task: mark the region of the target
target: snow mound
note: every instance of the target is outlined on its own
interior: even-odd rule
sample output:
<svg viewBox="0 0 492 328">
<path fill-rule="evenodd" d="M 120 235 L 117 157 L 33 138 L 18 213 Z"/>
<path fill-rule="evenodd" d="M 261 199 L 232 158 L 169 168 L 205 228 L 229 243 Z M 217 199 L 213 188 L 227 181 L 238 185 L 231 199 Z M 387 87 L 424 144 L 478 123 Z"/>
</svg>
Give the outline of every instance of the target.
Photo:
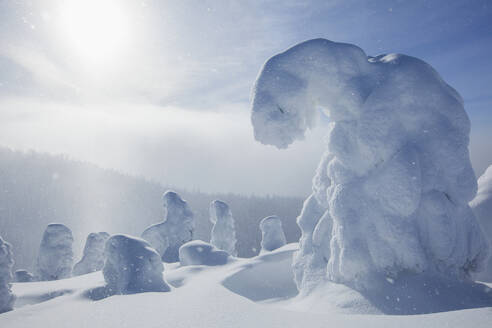
<svg viewBox="0 0 492 328">
<path fill-rule="evenodd" d="M 179 252 L 179 259 L 182 266 L 195 265 L 205 265 L 209 266 L 222 265 L 228 263 L 230 259 L 230 255 L 226 251 L 220 250 L 210 244 L 200 240 L 195 240 L 184 244 L 180 247 Z"/>
<path fill-rule="evenodd" d="M 427 327 L 464 327 L 489 328 L 492 317 L 491 308 L 478 308 L 422 315 L 348 315 L 339 312 L 358 308 L 359 313 L 381 313 L 368 301 L 369 297 L 340 284 L 331 283 L 315 290 L 309 297 L 295 296 L 296 290 L 291 266 L 292 254 L 297 248 L 297 244 L 289 244 L 279 249 L 253 258 L 239 259 L 225 266 L 181 266 L 177 263 L 167 264 L 164 274 L 166 281 L 174 281 L 177 287 L 170 293 L 142 293 L 131 295 L 121 295 L 94 302 L 94 291 L 105 285 L 103 275 L 100 271 L 63 280 L 13 284 L 12 288 L 17 297 L 15 310 L 0 314 L 0 327 L 18 328 L 31 327 L 67 327 L 68 321 L 71 328 L 93 327 L 236 327 L 240 328 L 261 327 L 283 327 L 287 328 L 312 327 L 396 327 L 404 328 Z M 455 300 L 460 296 L 451 294 L 455 288 L 448 289 L 445 283 L 437 290 L 427 287 L 427 295 L 445 294 Z M 380 300 L 393 299 L 395 304 L 410 302 L 399 295 L 384 293 L 380 295 Z M 415 281 L 410 285 L 417 286 L 423 281 Z M 19 307 L 19 303 L 32 305 Z M 395 281 L 395 285 L 404 286 Z"/>
<path fill-rule="evenodd" d="M 261 247 L 261 251 L 272 251 L 286 244 L 286 238 L 282 226 L 281 220 L 276 216 L 270 216 L 263 219 L 260 223 L 260 229 L 262 234 Z"/>
<path fill-rule="evenodd" d="M 210 208 L 210 221 L 212 222 L 213 226 L 211 234 L 211 239 L 210 243 L 216 247 L 227 252 L 233 256 L 237 255 L 236 245 L 237 241 L 235 232 L 234 219 L 227 203 L 219 200 L 211 201 Z"/>
<path fill-rule="evenodd" d="M 402 273 L 396 280 L 389 278 L 383 281 L 376 281 L 377 286 L 364 290 L 356 290 L 345 285 L 327 281 L 319 285 L 308 294 L 303 293 L 289 303 L 286 307 L 292 310 L 317 313 L 333 312 L 349 314 L 373 314 L 406 315 L 426 314 L 477 308 L 490 308 L 492 304 L 492 289 L 482 284 L 441 277 L 422 275 L 417 275 L 410 273 Z"/>
<path fill-rule="evenodd" d="M 163 275 L 164 267 L 159 255 L 147 242 L 142 239 L 120 234 L 111 236 L 106 242 L 105 251 L 106 261 L 103 270 L 103 274 L 108 288 L 111 293 L 124 294 L 146 292 L 169 292 L 170 288 L 163 279 Z"/>
<path fill-rule="evenodd" d="M 15 271 L 15 282 L 30 282 L 34 281 L 34 277 L 29 271 L 22 269 Z"/>
<path fill-rule="evenodd" d="M 297 139 L 302 139 L 306 130 L 314 126 L 319 108 L 330 120 L 326 150 L 313 181 L 313 193 L 308 199 L 298 220 L 302 233 L 299 251 L 294 261 L 296 282 L 301 291 L 308 291 L 327 280 L 351 285 L 360 291 L 369 288 L 375 279 L 395 278 L 404 273 L 423 273 L 467 281 L 473 272 L 479 271 L 487 255 L 487 244 L 476 219 L 468 204 L 476 192 L 476 181 L 470 162 L 468 149 L 470 124 L 460 95 L 444 81 L 432 67 L 423 61 L 406 55 L 393 54 L 369 57 L 358 46 L 316 39 L 297 45 L 269 59 L 263 67 L 254 87 L 252 106 L 252 121 L 255 137 L 260 142 L 284 148 Z"/>
<path fill-rule="evenodd" d="M 5 241 L 0 237 L 0 313 L 12 310 L 15 299 L 14 295 L 12 294 L 11 287 L 12 275 L 11 270 L 14 263 L 13 256 L 10 244 Z"/>
<path fill-rule="evenodd" d="M 42 239 L 36 264 L 36 269 L 35 276 L 37 280 L 45 281 L 46 280 L 56 280 L 70 277 L 72 273 L 73 257 L 72 245 L 73 243 L 73 238 L 71 230 L 63 224 L 53 223 L 48 225 L 43 235 Z"/>
<path fill-rule="evenodd" d="M 469 203 L 480 224 L 489 242 L 489 245 L 492 244 L 492 164 L 478 180 L 478 191 L 476 197 Z M 489 282 L 492 282 L 492 257 L 489 257 L 483 272 L 478 273 L 475 277 L 478 280 Z"/>
<path fill-rule="evenodd" d="M 298 292 L 294 280 L 292 269 L 292 255 L 298 248 L 298 243 L 288 244 L 271 252 L 265 253 L 249 260 L 236 268 L 233 274 L 224 279 L 222 283 L 224 287 L 237 294 L 256 302 L 259 301 L 266 301 L 271 302 L 290 298 L 296 296 Z"/>
<path fill-rule="evenodd" d="M 73 269 L 73 275 L 81 275 L 101 270 L 104 265 L 104 250 L 105 244 L 108 238 L 109 238 L 109 234 L 105 232 L 101 232 L 97 233 L 90 233 L 87 238 L 85 246 L 83 252 L 83 256 L 81 260 L 77 263 L 75 265 Z"/>
<path fill-rule="evenodd" d="M 142 234 L 142 238 L 149 242 L 152 247 L 156 249 L 161 256 L 162 260 L 166 262 L 175 262 L 179 261 L 178 251 L 180 246 L 193 239 L 194 221 L 193 214 L 186 201 L 182 200 L 178 194 L 172 191 L 167 191 L 163 197 L 164 201 L 165 217 L 164 221 L 150 226 Z"/>
</svg>

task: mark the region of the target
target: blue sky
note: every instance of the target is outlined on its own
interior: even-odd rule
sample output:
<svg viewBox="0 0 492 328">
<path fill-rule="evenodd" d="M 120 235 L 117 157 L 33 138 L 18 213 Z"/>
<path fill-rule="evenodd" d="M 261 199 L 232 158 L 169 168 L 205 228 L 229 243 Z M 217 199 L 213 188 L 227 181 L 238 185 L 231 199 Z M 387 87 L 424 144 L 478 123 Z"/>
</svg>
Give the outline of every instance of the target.
<svg viewBox="0 0 492 328">
<path fill-rule="evenodd" d="M 297 143 L 286 152 L 254 143 L 249 120 L 249 98 L 251 87 L 262 64 L 271 56 L 303 40 L 320 37 L 358 45 L 369 55 L 396 52 L 418 57 L 428 62 L 463 96 L 472 123 L 471 146 L 472 161 L 478 176 L 492 161 L 492 5 L 492 1 L 176 1 L 58 0 L 18 1 L 0 0 L 0 145 L 21 149 L 34 149 L 56 153 L 66 153 L 73 157 L 180 186 L 205 190 L 250 193 L 274 193 L 304 195 L 309 192 L 310 180 L 323 149 L 323 125 L 308 135 L 306 141 Z"/>
</svg>

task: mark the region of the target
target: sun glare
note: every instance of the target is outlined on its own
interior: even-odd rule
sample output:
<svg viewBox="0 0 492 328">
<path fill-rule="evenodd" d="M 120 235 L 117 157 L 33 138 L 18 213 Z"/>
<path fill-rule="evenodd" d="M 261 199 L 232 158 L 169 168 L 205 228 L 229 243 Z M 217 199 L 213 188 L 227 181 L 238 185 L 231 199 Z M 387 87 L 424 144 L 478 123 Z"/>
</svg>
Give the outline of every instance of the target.
<svg viewBox="0 0 492 328">
<path fill-rule="evenodd" d="M 74 51 L 85 60 L 95 63 L 106 62 L 119 52 L 124 50 L 127 43 L 129 34 L 128 23 L 129 18 L 123 7 L 123 2 L 114 0 L 85 0 L 81 1 L 73 0 L 63 2 L 59 10 L 60 24 L 60 28 L 70 47 Z"/>
</svg>

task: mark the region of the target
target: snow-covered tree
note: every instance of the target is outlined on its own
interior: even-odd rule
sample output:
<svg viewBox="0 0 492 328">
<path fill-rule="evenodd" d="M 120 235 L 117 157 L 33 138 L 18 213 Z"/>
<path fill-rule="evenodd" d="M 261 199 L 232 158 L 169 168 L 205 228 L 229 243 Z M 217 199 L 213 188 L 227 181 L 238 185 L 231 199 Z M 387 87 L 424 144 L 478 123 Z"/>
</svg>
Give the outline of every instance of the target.
<svg viewBox="0 0 492 328">
<path fill-rule="evenodd" d="M 73 275 L 81 275 L 101 270 L 104 265 L 104 250 L 105 244 L 108 238 L 109 238 L 109 234 L 105 232 L 100 232 L 96 233 L 90 233 L 87 238 L 85 246 L 83 252 L 83 256 L 81 260 L 77 263 L 75 265 L 73 269 Z"/>
<path fill-rule="evenodd" d="M 478 191 L 476 197 L 469 203 L 478 220 L 483 230 L 486 237 L 488 237 L 489 245 L 492 245 L 492 164 L 486 170 L 482 176 L 478 180 Z M 475 278 L 481 281 L 492 282 L 492 256 L 490 256 L 483 271 L 478 274 Z"/>
<path fill-rule="evenodd" d="M 306 130 L 314 126 L 320 108 L 330 119 L 326 149 L 313 181 L 313 193 L 306 201 L 298 222 L 302 232 L 299 251 L 294 258 L 295 279 L 301 291 L 317 285 L 324 279 L 347 284 L 363 289 L 369 286 L 374 277 L 396 277 L 403 272 L 423 273 L 467 280 L 472 272 L 479 270 L 487 254 L 487 246 L 477 221 L 468 204 L 475 195 L 477 186 L 468 151 L 470 124 L 460 95 L 444 81 L 431 66 L 419 59 L 404 55 L 394 54 L 369 57 L 358 46 L 316 39 L 301 43 L 269 59 L 264 66 L 255 84 L 252 108 L 252 120 L 255 138 L 263 143 L 285 148 L 297 139 L 302 139 Z"/>
<path fill-rule="evenodd" d="M 12 293 L 11 288 L 12 274 L 11 270 L 14 263 L 12 254 L 11 245 L 5 241 L 0 237 L 0 313 L 12 310 L 15 299 L 14 295 Z"/>
<path fill-rule="evenodd" d="M 35 275 L 36 279 L 43 281 L 48 280 L 56 280 L 70 277 L 72 273 L 73 259 L 73 252 L 72 250 L 73 238 L 71 230 L 63 224 L 53 223 L 48 225 L 43 235 L 40 247 L 36 264 L 36 270 Z"/>
<path fill-rule="evenodd" d="M 34 277 L 33 274 L 28 271 L 24 269 L 18 269 L 20 270 L 16 270 L 14 276 L 15 274 L 15 282 L 30 282 L 34 281 Z"/>
<path fill-rule="evenodd" d="M 156 249 L 161 256 L 163 261 L 168 262 L 175 262 L 179 261 L 178 251 L 180 246 L 193 239 L 194 221 L 193 214 L 188 205 L 178 194 L 172 191 L 168 191 L 163 196 L 164 202 L 165 216 L 164 221 L 150 226 L 142 234 L 142 238 L 149 242 L 152 247 Z"/>
<path fill-rule="evenodd" d="M 105 253 L 106 261 L 103 269 L 103 273 L 107 286 L 112 293 L 123 294 L 145 292 L 165 292 L 170 291 L 170 288 L 164 280 L 163 275 L 164 267 L 159 254 L 144 240 L 138 238 L 120 234 L 111 236 L 107 241 L 105 247 Z"/>
<path fill-rule="evenodd" d="M 179 257 L 181 266 L 196 265 L 205 265 L 209 266 L 222 265 L 227 263 L 231 256 L 226 251 L 217 249 L 217 248 L 210 244 L 200 240 L 193 240 L 182 245 L 179 250 Z"/>
<path fill-rule="evenodd" d="M 286 244 L 286 240 L 281 221 L 277 216 L 269 216 L 261 220 L 260 225 L 260 229 L 262 234 L 261 247 L 261 251 L 272 251 Z"/>
<path fill-rule="evenodd" d="M 219 200 L 213 200 L 210 205 L 210 221 L 212 222 L 213 226 L 211 233 L 211 239 L 210 243 L 219 249 L 221 249 L 227 252 L 231 255 L 235 256 L 237 255 L 236 244 L 237 243 L 235 231 L 234 219 L 227 203 Z"/>
</svg>

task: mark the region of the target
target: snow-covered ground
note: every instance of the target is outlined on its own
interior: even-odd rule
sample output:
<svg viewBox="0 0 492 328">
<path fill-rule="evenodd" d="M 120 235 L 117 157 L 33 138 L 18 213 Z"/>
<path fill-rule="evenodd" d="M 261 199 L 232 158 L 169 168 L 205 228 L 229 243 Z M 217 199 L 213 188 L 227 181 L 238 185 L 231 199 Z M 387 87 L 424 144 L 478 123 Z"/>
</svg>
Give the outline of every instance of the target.
<svg viewBox="0 0 492 328">
<path fill-rule="evenodd" d="M 55 281 L 20 283 L 13 284 L 13 291 L 18 296 L 14 310 L 0 315 L 0 327 L 20 327 L 163 327 L 371 327 L 490 327 L 492 320 L 492 307 L 486 307 L 419 315 L 400 316 L 375 314 L 357 315 L 347 314 L 349 308 L 356 312 L 363 308 L 353 304 L 361 300 L 360 294 L 341 285 L 329 284 L 320 296 L 314 295 L 300 299 L 296 289 L 291 268 L 292 254 L 297 248 L 297 244 L 289 244 L 277 250 L 249 259 L 239 259 L 220 266 L 180 266 L 176 263 L 165 265 L 164 277 L 172 287 L 172 291 L 159 293 L 153 292 L 128 295 L 117 295 L 99 299 L 97 291 L 103 287 L 105 283 L 101 272 Z"/>
</svg>

